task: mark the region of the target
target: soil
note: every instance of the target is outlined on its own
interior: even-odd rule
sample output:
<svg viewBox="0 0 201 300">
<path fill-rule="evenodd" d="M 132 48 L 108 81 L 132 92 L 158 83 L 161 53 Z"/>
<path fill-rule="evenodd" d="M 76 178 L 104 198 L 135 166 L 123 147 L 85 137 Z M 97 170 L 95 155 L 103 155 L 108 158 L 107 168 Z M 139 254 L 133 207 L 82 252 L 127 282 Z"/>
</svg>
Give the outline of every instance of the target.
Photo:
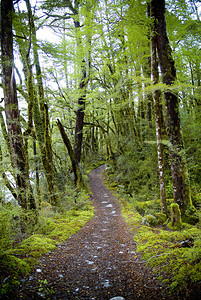
<svg viewBox="0 0 201 300">
<path fill-rule="evenodd" d="M 59 245 L 56 250 L 48 253 L 41 259 L 40 263 L 28 277 L 23 279 L 21 287 L 17 292 L 8 298 L 10 299 L 72 299 L 90 299 L 106 300 L 115 297 L 122 297 L 127 300 L 134 299 L 173 299 L 163 287 L 161 282 L 156 278 L 151 269 L 147 268 L 136 251 L 136 245 L 128 227 L 121 215 L 121 208 L 117 201 L 103 183 L 100 176 L 105 166 L 101 166 L 90 173 L 89 178 L 90 187 L 92 192 L 92 202 L 95 208 L 95 217 L 84 226 L 79 232 L 75 234 L 64 243 Z"/>
</svg>

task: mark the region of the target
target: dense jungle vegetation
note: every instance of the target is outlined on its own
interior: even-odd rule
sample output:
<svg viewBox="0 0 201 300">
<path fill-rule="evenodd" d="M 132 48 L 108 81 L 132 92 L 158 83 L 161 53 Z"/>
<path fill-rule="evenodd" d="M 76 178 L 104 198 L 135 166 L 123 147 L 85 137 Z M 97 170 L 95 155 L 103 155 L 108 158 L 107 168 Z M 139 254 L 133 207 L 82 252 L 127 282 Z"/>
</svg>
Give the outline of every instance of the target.
<svg viewBox="0 0 201 300">
<path fill-rule="evenodd" d="M 90 196 L 87 175 L 96 166 L 106 163 L 106 176 L 108 185 L 113 189 L 122 203 L 124 216 L 131 226 L 139 226 L 137 236 L 139 248 L 145 259 L 155 267 L 159 273 L 174 274 L 174 278 L 163 280 L 173 288 L 201 281 L 201 123 L 201 60 L 200 49 L 201 41 L 200 0 L 141 1 L 137 0 L 35 0 L 1 0 L 1 56 L 0 153 L 0 266 L 1 294 L 6 293 L 8 289 L 19 284 L 19 276 L 29 271 L 41 255 L 55 248 L 58 243 L 64 241 L 95 214 L 89 200 Z M 170 262 L 167 267 L 167 254 Z"/>
</svg>

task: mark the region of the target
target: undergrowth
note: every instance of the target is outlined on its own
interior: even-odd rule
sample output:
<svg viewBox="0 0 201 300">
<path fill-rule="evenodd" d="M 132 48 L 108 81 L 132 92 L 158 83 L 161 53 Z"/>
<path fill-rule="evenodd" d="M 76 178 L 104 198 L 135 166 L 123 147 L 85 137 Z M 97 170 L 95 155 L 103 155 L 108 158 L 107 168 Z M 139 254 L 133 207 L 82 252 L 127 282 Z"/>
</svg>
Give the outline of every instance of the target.
<svg viewBox="0 0 201 300">
<path fill-rule="evenodd" d="M 38 222 L 32 229 L 32 234 L 28 237 L 23 239 L 19 236 L 19 240 L 15 240 L 18 232 L 20 224 L 20 210 L 16 207 L 11 210 L 11 207 L 7 208 L 3 206 L 1 208 L 2 223 L 0 225 L 0 231 L 1 235 L 0 244 L 1 248 L 0 253 L 0 297 L 15 288 L 20 285 L 20 278 L 29 273 L 34 265 L 37 264 L 39 258 L 50 251 L 54 250 L 58 244 L 62 243 L 68 239 L 71 235 L 75 233 L 89 220 L 94 216 L 94 210 L 89 200 L 85 200 L 90 197 L 86 194 L 78 196 L 77 203 L 72 208 L 65 212 L 55 212 L 49 203 L 42 202 L 41 209 L 39 213 Z M 15 217 L 16 214 L 19 217 Z"/>
<path fill-rule="evenodd" d="M 195 226 L 187 225 L 182 231 L 173 231 L 165 229 L 162 227 L 153 227 L 142 225 L 142 216 L 136 212 L 132 212 L 131 207 L 132 206 L 127 203 L 122 206 L 123 215 L 127 223 L 131 226 L 131 230 L 136 232 L 134 238 L 137 243 L 137 249 L 142 255 L 147 264 L 154 268 L 154 271 L 170 291 L 174 291 L 176 289 L 181 289 L 187 286 L 192 282 L 196 282 L 201 281 L 201 230 Z M 187 244 L 187 241 L 194 241 L 190 245 L 185 247 L 185 241 Z"/>
</svg>

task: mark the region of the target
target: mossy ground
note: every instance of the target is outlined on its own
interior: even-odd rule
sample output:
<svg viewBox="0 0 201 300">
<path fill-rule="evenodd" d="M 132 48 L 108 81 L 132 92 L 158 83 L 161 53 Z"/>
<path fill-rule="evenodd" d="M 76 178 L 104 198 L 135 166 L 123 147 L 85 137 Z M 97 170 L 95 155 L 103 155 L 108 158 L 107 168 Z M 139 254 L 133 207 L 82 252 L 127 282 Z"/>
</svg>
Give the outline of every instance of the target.
<svg viewBox="0 0 201 300">
<path fill-rule="evenodd" d="M 88 200 L 81 203 L 78 203 L 65 213 L 55 213 L 49 203 L 45 204 L 44 202 L 39 216 L 39 220 L 34 229 L 35 233 L 14 246 L 13 248 L 8 249 L 4 249 L 4 252 L 1 257 L 0 268 L 1 274 L 0 278 L 1 282 L 0 289 L 0 296 L 6 293 L 13 288 L 20 284 L 20 278 L 24 275 L 30 272 L 31 268 L 37 263 L 38 259 L 46 253 L 55 249 L 57 245 L 67 240 L 71 235 L 75 233 L 89 220 L 94 216 L 94 209 Z"/>
<path fill-rule="evenodd" d="M 108 188 L 112 189 L 115 197 L 118 199 L 122 207 L 122 214 L 134 235 L 134 239 L 137 245 L 137 251 L 141 253 L 144 263 L 152 267 L 157 276 L 162 282 L 164 286 L 170 293 L 182 291 L 185 288 L 188 292 L 188 287 L 196 283 L 201 283 L 201 229 L 199 223 L 195 226 L 190 224 L 182 223 L 182 230 L 177 230 L 171 227 L 170 219 L 159 213 L 160 205 L 160 201 L 158 200 L 138 202 L 139 201 L 132 201 L 132 198 L 128 199 L 126 195 L 121 193 L 121 187 L 119 188 L 117 184 L 113 185 L 106 181 Z M 149 224 L 143 223 L 144 216 L 148 222 L 149 221 L 157 220 L 157 222 Z M 168 210 L 170 211 L 172 200 L 168 200 Z M 189 241 L 189 244 L 185 245 L 184 241 Z"/>
<path fill-rule="evenodd" d="M 134 238 L 137 243 L 137 250 L 141 253 L 143 258 L 147 263 L 148 265 L 152 266 L 159 277 L 164 283 L 166 287 L 172 291 L 176 288 L 181 290 L 185 285 L 186 287 L 193 282 L 201 281 L 201 230 L 193 226 L 187 224 L 183 226 L 183 229 L 179 231 L 169 230 L 166 226 L 162 227 L 153 227 L 142 225 L 142 216 L 137 212 L 132 212 L 130 205 L 124 203 L 122 207 L 123 215 L 125 219 L 135 234 Z M 182 242 L 192 240 L 193 240 L 194 244 L 187 247 L 183 246 Z"/>
</svg>

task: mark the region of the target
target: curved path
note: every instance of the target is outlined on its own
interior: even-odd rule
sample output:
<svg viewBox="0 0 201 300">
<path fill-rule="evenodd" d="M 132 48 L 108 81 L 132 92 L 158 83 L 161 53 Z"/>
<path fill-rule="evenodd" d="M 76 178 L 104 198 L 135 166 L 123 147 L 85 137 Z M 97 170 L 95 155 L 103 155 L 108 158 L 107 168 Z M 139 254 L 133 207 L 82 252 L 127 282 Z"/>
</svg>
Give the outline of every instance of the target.
<svg viewBox="0 0 201 300">
<path fill-rule="evenodd" d="M 89 175 L 90 187 L 93 195 L 92 200 L 95 207 L 95 217 L 85 225 L 82 229 L 63 244 L 59 245 L 56 250 L 51 253 L 44 256 L 41 262 L 40 268 L 42 272 L 35 272 L 28 281 L 29 287 L 25 285 L 18 299 L 91 299 L 106 300 L 117 296 L 122 297 L 127 300 L 132 299 L 169 299 L 163 295 L 163 291 L 151 271 L 142 264 L 139 263 L 139 258 L 136 253 L 136 249 L 134 241 L 124 220 L 121 215 L 121 210 L 119 204 L 102 182 L 100 174 L 105 167 L 102 166 L 92 171 Z M 39 280 L 47 280 L 46 288 L 39 290 L 38 286 Z"/>
</svg>

